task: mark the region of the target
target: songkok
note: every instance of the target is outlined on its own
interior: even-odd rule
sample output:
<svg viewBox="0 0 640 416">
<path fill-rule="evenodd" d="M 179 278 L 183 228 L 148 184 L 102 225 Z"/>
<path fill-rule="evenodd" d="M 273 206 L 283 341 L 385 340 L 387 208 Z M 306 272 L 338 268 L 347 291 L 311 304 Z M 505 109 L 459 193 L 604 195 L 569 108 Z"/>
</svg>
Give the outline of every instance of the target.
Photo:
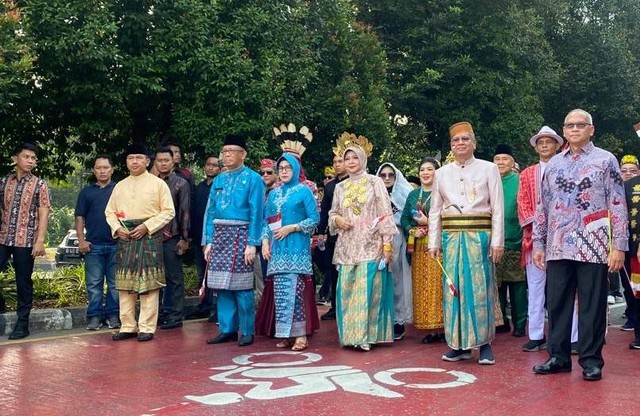
<svg viewBox="0 0 640 416">
<path fill-rule="evenodd" d="M 260 169 L 275 169 L 276 165 L 276 163 L 274 160 L 270 159 L 262 159 L 260 162 Z"/>
<path fill-rule="evenodd" d="M 125 157 L 131 155 L 138 154 L 142 154 L 146 156 L 148 156 L 147 150 L 145 146 L 141 144 L 137 144 L 135 143 L 128 146 L 125 153 Z"/>
<path fill-rule="evenodd" d="M 622 157 L 620 164 L 621 166 L 625 164 L 633 164 L 639 167 L 640 167 L 640 164 L 637 157 L 633 155 L 629 155 L 629 154 Z"/>
<path fill-rule="evenodd" d="M 247 150 L 246 139 L 245 137 L 237 135 L 227 135 L 224 139 L 224 145 L 235 145 Z"/>
<path fill-rule="evenodd" d="M 331 166 L 326 166 L 324 169 L 324 174 L 325 176 L 329 176 L 330 175 L 335 177 L 335 171 L 333 167 Z"/>
<path fill-rule="evenodd" d="M 510 146 L 505 144 L 498 144 L 495 149 L 494 156 L 501 154 L 505 154 L 510 156 L 513 157 L 513 152 Z"/>
<path fill-rule="evenodd" d="M 449 132 L 450 138 L 452 138 L 459 134 L 464 133 L 474 133 L 473 130 L 472 125 L 468 122 L 459 122 L 454 124 L 449 128 Z"/>
<path fill-rule="evenodd" d="M 564 141 L 554 130 L 547 126 L 543 126 L 538 133 L 530 138 L 530 144 L 535 147 L 539 138 L 544 137 L 549 137 L 555 139 L 561 147 L 563 145 Z"/>
</svg>

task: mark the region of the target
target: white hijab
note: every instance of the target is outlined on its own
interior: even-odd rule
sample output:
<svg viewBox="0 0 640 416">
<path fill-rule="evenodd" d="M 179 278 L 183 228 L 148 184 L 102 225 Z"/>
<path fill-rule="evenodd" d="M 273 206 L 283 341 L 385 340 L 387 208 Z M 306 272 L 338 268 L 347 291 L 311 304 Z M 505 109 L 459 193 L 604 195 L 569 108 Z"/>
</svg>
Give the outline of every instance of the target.
<svg viewBox="0 0 640 416">
<path fill-rule="evenodd" d="M 393 204 L 399 211 L 399 213 L 394 214 L 394 220 L 397 215 L 398 219 L 395 223 L 399 224 L 399 219 L 404 208 L 408 195 L 414 189 L 400 170 L 391 163 L 383 163 L 378 169 L 376 173 L 376 177 L 384 167 L 391 167 L 395 173 L 395 181 L 390 195 L 390 199 Z"/>
</svg>

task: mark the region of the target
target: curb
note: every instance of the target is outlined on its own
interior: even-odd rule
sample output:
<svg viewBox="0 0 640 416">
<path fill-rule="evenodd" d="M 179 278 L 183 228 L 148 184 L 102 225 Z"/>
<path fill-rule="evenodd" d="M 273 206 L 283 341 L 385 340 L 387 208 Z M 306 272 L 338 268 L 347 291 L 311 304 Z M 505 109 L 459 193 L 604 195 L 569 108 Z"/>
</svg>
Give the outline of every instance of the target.
<svg viewBox="0 0 640 416">
<path fill-rule="evenodd" d="M 82 328 L 87 325 L 86 314 L 86 306 L 73 307 L 53 309 L 33 309 L 30 314 L 29 327 L 29 332 L 43 332 L 67 330 Z M 17 320 L 17 316 L 15 312 L 8 312 L 0 315 L 0 336 L 5 336 L 11 333 Z M 199 303 L 199 299 L 196 295 L 195 297 L 186 297 L 184 303 L 184 314 L 185 316 L 194 311 Z"/>
</svg>

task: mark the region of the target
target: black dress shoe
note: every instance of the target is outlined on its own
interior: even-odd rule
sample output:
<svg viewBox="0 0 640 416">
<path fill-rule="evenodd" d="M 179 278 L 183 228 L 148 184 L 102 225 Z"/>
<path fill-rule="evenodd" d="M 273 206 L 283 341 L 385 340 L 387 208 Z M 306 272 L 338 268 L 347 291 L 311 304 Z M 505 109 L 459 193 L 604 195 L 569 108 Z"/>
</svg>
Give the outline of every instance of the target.
<svg viewBox="0 0 640 416">
<path fill-rule="evenodd" d="M 152 340 L 154 335 L 153 333 L 149 333 L 140 332 L 137 336 L 137 340 L 140 342 L 146 342 Z"/>
<path fill-rule="evenodd" d="M 217 336 L 213 338 L 207 339 L 206 343 L 209 344 L 216 344 L 234 341 L 238 341 L 238 334 L 234 332 L 235 333 L 221 333 Z"/>
<path fill-rule="evenodd" d="M 200 310 L 196 310 L 185 316 L 185 320 L 200 319 L 206 318 L 210 315 L 208 311 Z"/>
<path fill-rule="evenodd" d="M 12 332 L 8 337 L 9 340 L 16 340 L 25 338 L 29 336 L 29 331 L 27 326 L 21 326 L 17 325 L 14 328 Z"/>
<path fill-rule="evenodd" d="M 514 328 L 512 335 L 512 336 L 517 337 L 524 337 L 526 334 L 525 330 L 523 329 Z"/>
<path fill-rule="evenodd" d="M 512 330 L 511 329 L 510 325 L 506 324 L 501 325 L 497 326 L 495 332 L 498 333 L 508 333 Z"/>
<path fill-rule="evenodd" d="M 537 365 L 533 367 L 533 372 L 537 374 L 545 374 L 564 373 L 571 372 L 571 363 L 563 363 L 558 359 L 552 356 L 549 360 L 542 364 Z"/>
<path fill-rule="evenodd" d="M 241 336 L 238 342 L 238 345 L 241 346 L 247 346 L 252 345 L 254 340 L 254 336 L 252 335 L 245 335 Z"/>
<path fill-rule="evenodd" d="M 138 336 L 138 334 L 134 332 L 119 332 L 113 335 L 112 336 L 112 340 L 116 341 L 129 339 L 134 338 Z"/>
<path fill-rule="evenodd" d="M 597 381 L 601 379 L 602 377 L 602 373 L 600 368 L 596 367 L 587 367 L 583 369 L 583 379 L 589 381 Z"/>
<path fill-rule="evenodd" d="M 171 321 L 167 321 L 163 323 L 160 326 L 161 329 L 171 329 L 176 328 L 184 326 L 183 325 L 182 321 L 177 321 L 169 322 Z"/>
<path fill-rule="evenodd" d="M 335 320 L 336 318 L 336 313 L 335 309 L 330 309 L 328 312 L 321 316 L 321 320 Z"/>
</svg>

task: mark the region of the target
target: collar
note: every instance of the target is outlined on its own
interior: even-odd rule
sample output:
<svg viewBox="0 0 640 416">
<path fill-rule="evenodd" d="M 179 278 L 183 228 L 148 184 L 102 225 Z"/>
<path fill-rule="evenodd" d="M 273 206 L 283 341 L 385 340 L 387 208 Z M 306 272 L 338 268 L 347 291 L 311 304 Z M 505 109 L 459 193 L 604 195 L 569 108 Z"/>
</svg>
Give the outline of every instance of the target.
<svg viewBox="0 0 640 416">
<path fill-rule="evenodd" d="M 465 161 L 461 163 L 456 160 L 456 161 L 453 162 L 458 166 L 461 167 L 469 165 L 475 162 L 476 160 L 476 159 L 473 154 L 471 157 Z"/>
<path fill-rule="evenodd" d="M 34 173 L 29 172 L 19 180 L 28 180 L 35 175 L 32 174 Z M 16 174 L 15 172 L 11 174 L 10 178 L 15 180 L 18 181 L 18 179 L 17 172 Z"/>
<path fill-rule="evenodd" d="M 97 182 L 93 183 L 92 187 L 93 186 L 102 189 L 110 188 L 111 187 L 115 186 L 115 182 L 112 180 L 110 180 L 106 185 L 102 186 L 100 186 Z"/>
<path fill-rule="evenodd" d="M 566 158 L 567 155 L 572 156 L 580 154 L 584 154 L 588 155 L 594 150 L 595 146 L 592 141 L 589 141 L 589 142 L 580 148 L 577 153 L 573 154 L 571 153 L 571 149 L 572 148 L 568 147 L 567 148 L 562 155 Z"/>
</svg>

